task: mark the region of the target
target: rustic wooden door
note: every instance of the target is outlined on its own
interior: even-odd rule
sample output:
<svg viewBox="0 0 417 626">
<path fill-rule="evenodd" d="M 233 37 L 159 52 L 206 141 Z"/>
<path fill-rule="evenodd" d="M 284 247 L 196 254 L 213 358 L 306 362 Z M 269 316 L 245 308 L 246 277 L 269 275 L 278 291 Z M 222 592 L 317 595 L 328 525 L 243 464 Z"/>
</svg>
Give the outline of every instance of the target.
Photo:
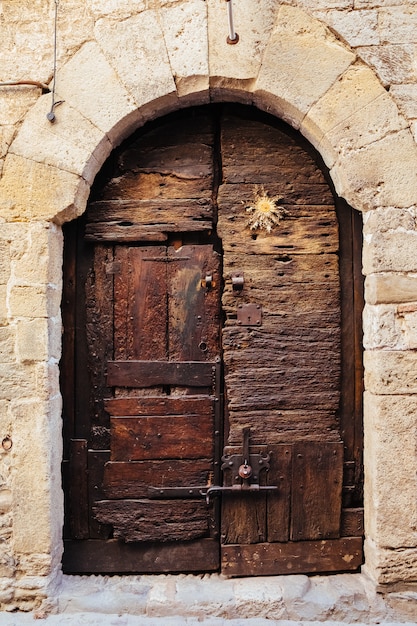
<svg viewBox="0 0 417 626">
<path fill-rule="evenodd" d="M 67 227 L 63 312 L 65 330 L 62 385 L 64 399 L 66 512 L 65 572 L 123 572 L 220 571 L 233 576 L 356 570 L 362 559 L 362 418 L 360 219 L 347 205 L 335 200 L 323 171 L 300 138 L 284 127 L 249 110 L 223 107 L 192 110 L 152 127 L 124 145 L 99 182 L 84 219 Z"/>
</svg>

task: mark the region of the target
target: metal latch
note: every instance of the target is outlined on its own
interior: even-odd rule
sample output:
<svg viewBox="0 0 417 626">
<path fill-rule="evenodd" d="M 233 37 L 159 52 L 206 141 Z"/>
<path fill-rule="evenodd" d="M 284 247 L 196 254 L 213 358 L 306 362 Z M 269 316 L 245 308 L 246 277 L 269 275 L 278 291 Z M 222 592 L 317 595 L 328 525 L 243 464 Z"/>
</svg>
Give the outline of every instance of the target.
<svg viewBox="0 0 417 626">
<path fill-rule="evenodd" d="M 269 462 L 271 457 L 271 453 L 263 453 L 251 454 L 249 446 L 250 438 L 250 427 L 243 430 L 242 454 L 224 454 L 222 457 L 222 464 L 221 468 L 223 472 L 232 472 L 232 480 L 233 484 L 227 486 L 215 485 L 194 486 L 186 487 L 168 487 L 164 488 L 152 487 L 148 488 L 149 497 L 161 499 L 180 498 L 193 498 L 201 496 L 205 498 L 208 505 L 211 497 L 225 493 L 258 493 L 261 491 L 274 491 L 279 488 L 276 486 L 265 486 L 259 484 L 260 471 L 269 471 Z"/>
</svg>

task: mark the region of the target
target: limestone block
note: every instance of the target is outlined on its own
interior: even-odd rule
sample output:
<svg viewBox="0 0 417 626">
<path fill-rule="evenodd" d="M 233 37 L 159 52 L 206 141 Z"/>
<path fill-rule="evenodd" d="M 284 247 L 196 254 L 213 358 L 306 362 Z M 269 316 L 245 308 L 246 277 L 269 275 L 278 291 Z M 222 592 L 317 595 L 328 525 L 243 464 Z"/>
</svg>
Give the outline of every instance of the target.
<svg viewBox="0 0 417 626">
<path fill-rule="evenodd" d="M 149 4 L 147 0 L 86 0 L 85 3 L 90 13 L 97 19 L 101 17 L 108 16 L 119 19 L 125 19 L 133 15 L 141 12 L 145 10 Z"/>
<path fill-rule="evenodd" d="M 160 23 L 156 11 L 150 10 L 122 21 L 117 21 L 105 18 L 98 21 L 95 28 L 95 34 L 97 41 L 122 83 L 133 97 L 138 107 L 153 100 L 174 92 L 176 88 Z"/>
<path fill-rule="evenodd" d="M 363 231 L 366 240 L 369 241 L 373 234 L 378 233 L 390 233 L 394 232 L 417 231 L 417 207 L 413 206 L 407 209 L 400 209 L 391 207 L 381 208 L 367 212 L 364 216 L 364 227 Z"/>
<path fill-rule="evenodd" d="M 381 585 L 388 585 L 403 582 L 405 583 L 417 581 L 417 548 L 407 548 L 397 551 L 388 548 L 382 547 L 369 540 L 365 540 L 365 565 L 364 569 L 375 581 Z M 415 622 L 415 601 L 412 605 L 413 614 L 409 612 L 407 622 L 410 618 Z M 396 615 L 400 614 L 397 607 Z"/>
<path fill-rule="evenodd" d="M 10 326 L 0 327 L 0 363 L 11 363 L 15 362 L 15 354 L 14 356 L 16 338 L 15 331 L 14 327 Z"/>
<path fill-rule="evenodd" d="M 206 2 L 199 0 L 186 0 L 177 4 L 165 4 L 160 11 L 165 42 L 172 72 L 177 88 L 179 97 L 198 91 L 207 92 L 209 84 L 207 18 L 207 9 Z"/>
<path fill-rule="evenodd" d="M 381 206 L 395 206 L 400 208 L 412 206 L 416 199 L 417 175 L 417 147 L 409 130 L 403 130 L 391 134 L 359 150 L 355 150 L 341 155 L 330 172 L 333 181 L 338 194 L 345 198 L 352 206 L 358 209 L 367 210 Z"/>
<path fill-rule="evenodd" d="M 237 579 L 234 583 L 234 590 L 236 609 L 236 614 L 246 619 L 252 618 L 278 620 L 287 618 L 287 608 L 284 603 L 281 589 L 277 582 L 276 578 L 264 577 L 257 577 L 250 579 Z"/>
<path fill-rule="evenodd" d="M 0 88 L 0 117 L 1 123 L 8 127 L 15 127 L 23 119 L 27 112 L 35 103 L 41 94 L 41 90 L 37 87 L 27 86 L 5 86 Z M 4 76 L 0 81 L 8 81 L 7 77 Z M 17 54 L 13 54 L 14 59 L 16 59 Z"/>
<path fill-rule="evenodd" d="M 112 146 L 107 136 L 80 113 L 65 102 L 55 109 L 56 120 L 53 124 L 47 120 L 46 115 L 50 108 L 50 96 L 42 96 L 28 113 L 18 134 L 10 148 L 10 153 L 22 156 L 37 162 L 48 164 L 81 176 L 91 184 L 96 174 L 111 152 Z"/>
<path fill-rule="evenodd" d="M 375 9 L 371 10 L 354 10 L 333 10 L 326 7 L 326 11 L 317 11 L 313 14 L 328 25 L 352 47 L 378 45 L 380 41 L 378 30 L 378 13 Z"/>
<path fill-rule="evenodd" d="M 383 46 L 362 46 L 355 49 L 358 56 L 374 70 L 384 85 L 389 85 L 392 83 L 411 83 L 416 81 L 417 77 L 416 67 L 414 61 L 416 55 L 417 47 L 415 44 L 402 43 L 393 45 L 388 44 Z"/>
<path fill-rule="evenodd" d="M 35 365 L 36 385 L 36 394 L 38 398 L 45 401 L 49 401 L 52 397 L 53 399 L 61 397 L 59 395 L 60 386 L 59 381 L 60 372 L 58 363 L 51 360 L 50 362 L 44 363 L 40 362 Z"/>
<path fill-rule="evenodd" d="M 183 606 L 187 606 L 187 611 L 189 615 L 200 616 L 215 616 L 223 613 L 225 607 L 230 606 L 233 602 L 235 594 L 235 587 L 232 580 L 222 580 L 214 579 L 210 580 L 210 585 L 203 587 L 200 585 L 198 580 L 185 576 L 180 576 L 176 584 L 175 598 L 170 607 L 176 606 L 179 615 Z"/>
<path fill-rule="evenodd" d="M 16 344 L 17 352 L 17 359 L 22 362 L 44 361 L 48 359 L 49 336 L 48 329 L 49 324 L 47 319 L 36 319 L 32 320 L 22 321 L 17 322 L 17 340 Z"/>
<path fill-rule="evenodd" d="M 332 167 L 338 156 L 352 150 L 359 149 L 382 138 L 390 133 L 406 128 L 408 122 L 398 115 L 397 107 L 392 99 L 370 69 L 360 64 L 356 64 L 348 69 L 340 78 L 309 111 L 307 115 L 302 122 L 300 129 L 304 136 L 312 142 L 321 154 L 328 167 Z"/>
<path fill-rule="evenodd" d="M 250 0 L 241 0 L 233 3 L 233 18 L 235 30 L 239 36 L 239 42 L 234 45 L 228 44 L 229 28 L 227 9 L 227 3 L 215 0 L 208 0 L 207 4 L 208 8 L 209 65 L 211 78 L 210 85 L 214 88 L 218 87 L 217 79 L 232 78 L 232 88 L 241 81 L 254 79 L 258 74 L 267 43 L 280 7 L 276 0 L 264 0 L 261 7 L 255 4 Z"/>
<path fill-rule="evenodd" d="M 273 100 L 274 95 L 284 102 L 282 115 L 295 126 L 299 126 L 301 121 L 313 104 L 319 100 L 355 60 L 355 55 L 335 38 L 326 27 L 297 8 L 283 5 L 278 14 L 274 30 L 271 35 L 264 55 L 255 90 L 255 100 L 265 98 Z"/>
<path fill-rule="evenodd" d="M 363 249 L 363 266 L 365 275 L 375 272 L 417 272 L 417 256 L 415 252 L 417 244 L 417 231 L 398 232 L 378 232 L 368 238 L 365 239 Z"/>
<path fill-rule="evenodd" d="M 33 366 L 24 364 L 0 363 L 0 377 L 2 381 L 0 388 L 0 400 L 13 400 L 32 396 L 36 393 L 37 387 L 37 374 L 36 370 Z"/>
<path fill-rule="evenodd" d="M 13 414 L 18 425 L 14 430 L 12 451 L 14 464 L 19 470 L 13 473 L 12 477 L 13 481 L 12 486 L 15 504 L 14 509 L 14 548 L 16 553 L 48 553 L 51 548 L 50 482 L 51 478 L 49 465 L 50 447 L 50 438 L 47 415 L 47 404 L 33 400 L 24 402 L 14 403 Z"/>
<path fill-rule="evenodd" d="M 16 285 L 11 288 L 9 301 L 10 313 L 12 316 L 32 318 L 55 317 L 59 314 L 61 296 L 61 292 L 55 287 L 51 285 L 27 286 L 29 285 Z"/>
<path fill-rule="evenodd" d="M 417 394 L 417 352 L 413 351 L 399 351 L 373 350 L 364 352 L 365 384 L 365 388 L 374 394 L 384 395 L 405 394 Z"/>
<path fill-rule="evenodd" d="M 136 111 L 137 107 L 132 96 L 121 82 L 118 76 L 95 42 L 89 42 L 82 46 L 64 66 L 60 68 L 57 74 L 57 100 L 64 100 L 101 130 L 109 135 L 111 141 L 113 137 L 111 131 L 124 117 Z M 57 108 L 57 118 L 59 113 Z"/>
<path fill-rule="evenodd" d="M 413 301 L 417 301 L 417 274 L 407 274 L 395 272 L 390 273 L 372 274 L 366 277 L 365 283 L 366 299 L 369 304 L 396 303 L 401 303 Z"/>
<path fill-rule="evenodd" d="M 20 2 L 2 2 L 2 45 L 0 49 L 0 64 L 1 72 L 0 81 L 13 81 L 27 78 L 46 82 L 51 71 L 53 52 L 52 26 L 53 22 L 52 5 L 49 10 L 45 7 L 39 7 L 39 2 L 33 2 L 33 10 L 26 6 L 22 8 Z M 43 19 L 39 19 L 39 15 L 43 15 Z"/>
<path fill-rule="evenodd" d="M 365 510 L 367 510 L 367 533 L 378 546 L 386 548 L 415 548 L 417 541 L 417 426 L 416 418 L 417 412 L 417 395 L 376 395 L 366 391 L 364 397 L 365 425 Z"/>
<path fill-rule="evenodd" d="M 74 174 L 15 155 L 7 155 L 5 162 L 2 179 L 0 181 L 0 216 L 4 219 L 21 221 L 55 219 L 58 223 L 76 217 L 84 211 L 89 192 L 89 187 L 85 180 Z"/>
<path fill-rule="evenodd" d="M 404 342 L 407 349 L 413 350 L 417 350 L 417 301 L 407 305 L 405 304 L 398 306 L 397 314 L 404 337 Z"/>
<path fill-rule="evenodd" d="M 11 257 L 14 282 L 18 284 L 32 284 L 37 283 L 50 284 L 60 288 L 62 280 L 62 252 L 63 240 L 61 228 L 48 222 L 36 222 L 29 224 L 18 224 L 20 232 L 11 244 Z"/>
<path fill-rule="evenodd" d="M 397 314 L 397 309 L 395 305 L 372 305 L 366 304 L 364 308 L 363 317 L 363 331 L 364 335 L 363 342 L 365 349 L 370 350 L 382 349 L 397 350 L 405 349 L 404 338 Z"/>
<path fill-rule="evenodd" d="M 414 6 L 398 6 L 389 8 L 382 8 L 378 14 L 378 28 L 380 35 L 381 43 L 398 44 L 417 42 L 417 8 Z"/>
<path fill-rule="evenodd" d="M 401 85 L 392 85 L 390 88 L 390 94 L 396 102 L 399 108 L 406 117 L 411 118 L 417 118 L 417 84 L 405 84 Z"/>
</svg>

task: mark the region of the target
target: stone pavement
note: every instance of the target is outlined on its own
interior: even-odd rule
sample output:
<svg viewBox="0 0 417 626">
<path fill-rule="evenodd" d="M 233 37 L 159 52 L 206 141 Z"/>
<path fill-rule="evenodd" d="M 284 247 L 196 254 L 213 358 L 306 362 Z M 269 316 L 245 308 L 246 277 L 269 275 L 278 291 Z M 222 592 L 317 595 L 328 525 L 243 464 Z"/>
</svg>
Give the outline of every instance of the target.
<svg viewBox="0 0 417 626">
<path fill-rule="evenodd" d="M 242 618 L 230 620 L 216 617 L 203 619 L 177 616 L 159 617 L 150 617 L 134 615 L 124 615 L 93 613 L 82 613 L 51 615 L 45 618 L 36 617 L 37 614 L 27 613 L 0 613 L 0 626 L 134 626 L 346 626 L 346 622 L 332 621 L 318 622 L 304 621 L 272 620 L 254 617 L 248 619 Z M 417 622 L 385 622 L 378 622 L 384 626 L 415 626 Z M 363 623 L 354 622 L 355 626 L 368 626 Z"/>
<path fill-rule="evenodd" d="M 350 623 L 359 626 L 379 624 L 385 626 L 417 626 L 417 586 L 384 594 L 376 593 L 374 585 L 364 574 L 341 574 L 330 576 L 291 575 L 287 576 L 229 579 L 217 574 L 200 576 L 199 575 L 87 576 L 63 576 L 56 586 L 52 601 L 46 603 L 33 613 L 0 612 L 0 626 L 77 626 L 313 626 L 345 626 Z"/>
</svg>

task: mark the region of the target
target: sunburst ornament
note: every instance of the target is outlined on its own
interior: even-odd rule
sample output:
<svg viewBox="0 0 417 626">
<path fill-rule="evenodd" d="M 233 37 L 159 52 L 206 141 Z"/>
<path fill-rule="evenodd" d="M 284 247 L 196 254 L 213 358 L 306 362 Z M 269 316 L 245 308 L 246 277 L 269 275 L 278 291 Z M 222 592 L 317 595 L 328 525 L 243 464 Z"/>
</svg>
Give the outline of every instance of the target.
<svg viewBox="0 0 417 626">
<path fill-rule="evenodd" d="M 288 213 L 284 207 L 277 206 L 277 203 L 283 199 L 279 196 L 269 196 L 262 185 L 259 189 L 256 185 L 254 192 L 254 201 L 252 205 L 246 208 L 246 211 L 252 214 L 248 222 L 248 225 L 251 230 L 265 230 L 270 233 Z"/>
</svg>

